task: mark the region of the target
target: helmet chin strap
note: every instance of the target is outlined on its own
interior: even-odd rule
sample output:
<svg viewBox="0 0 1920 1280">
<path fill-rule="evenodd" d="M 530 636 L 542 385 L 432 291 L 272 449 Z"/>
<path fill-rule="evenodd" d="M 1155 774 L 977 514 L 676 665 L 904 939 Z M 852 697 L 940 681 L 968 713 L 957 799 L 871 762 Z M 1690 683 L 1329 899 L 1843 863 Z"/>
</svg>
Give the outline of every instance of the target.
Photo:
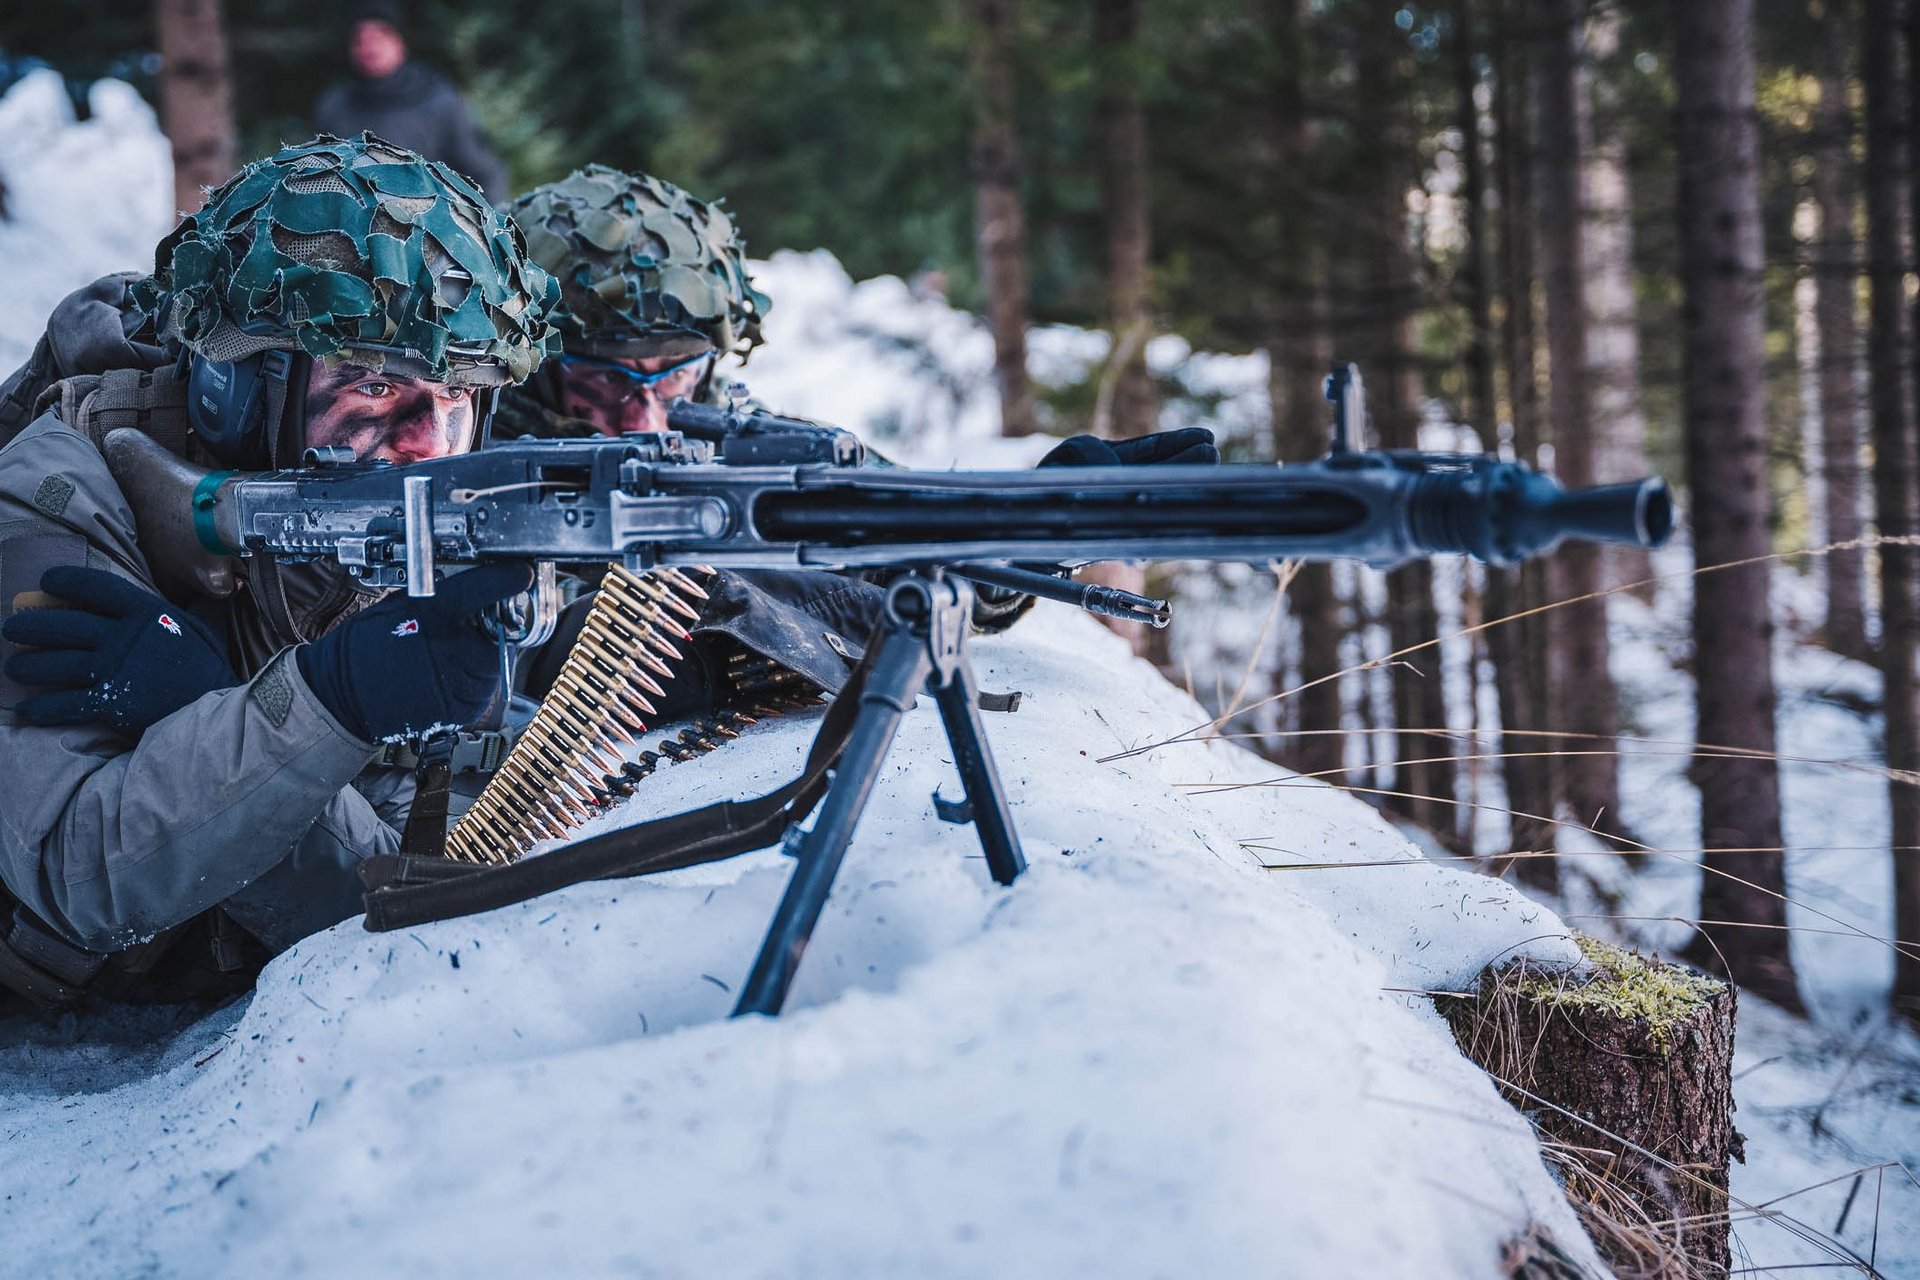
<svg viewBox="0 0 1920 1280">
<path fill-rule="evenodd" d="M 265 379 L 264 391 L 267 397 L 265 422 L 270 465 L 277 469 L 298 466 L 306 448 L 306 409 L 312 358 L 303 352 L 290 353 L 284 378 L 270 376 Z"/>
<path fill-rule="evenodd" d="M 469 451 L 477 451 L 485 448 L 491 443 L 491 432 L 500 397 L 500 387 L 482 387 L 475 390 L 475 409 L 477 420 L 472 444 Z"/>
</svg>

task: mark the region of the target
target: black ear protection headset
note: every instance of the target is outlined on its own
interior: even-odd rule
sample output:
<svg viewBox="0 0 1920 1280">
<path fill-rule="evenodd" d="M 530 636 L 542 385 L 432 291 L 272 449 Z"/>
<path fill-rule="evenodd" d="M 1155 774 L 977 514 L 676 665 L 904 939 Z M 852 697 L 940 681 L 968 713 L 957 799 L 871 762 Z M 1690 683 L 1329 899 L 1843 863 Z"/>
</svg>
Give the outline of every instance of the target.
<svg viewBox="0 0 1920 1280">
<path fill-rule="evenodd" d="M 217 361 L 191 352 L 187 356 L 187 415 L 202 446 L 219 462 L 244 471 L 296 465 L 304 448 L 306 398 L 311 359 L 302 352 L 268 350 L 233 361 Z"/>
</svg>

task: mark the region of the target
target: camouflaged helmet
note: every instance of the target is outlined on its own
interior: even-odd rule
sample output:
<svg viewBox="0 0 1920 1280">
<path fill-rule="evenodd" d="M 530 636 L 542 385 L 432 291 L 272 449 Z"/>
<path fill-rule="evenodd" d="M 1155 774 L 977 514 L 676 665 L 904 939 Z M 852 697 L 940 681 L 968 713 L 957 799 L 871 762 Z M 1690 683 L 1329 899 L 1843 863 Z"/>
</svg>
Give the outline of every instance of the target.
<svg viewBox="0 0 1920 1280">
<path fill-rule="evenodd" d="M 338 361 L 459 386 L 494 388 L 523 381 L 560 342 L 546 315 L 558 292 L 552 277 L 528 258 L 517 227 L 490 207 L 477 188 L 447 167 L 367 133 L 352 142 L 324 136 L 244 167 L 159 244 L 154 275 L 139 292 L 160 333 L 192 353 L 188 412 L 209 451 L 238 464 L 267 457 L 284 466 L 304 400 L 304 373 L 311 360 Z"/>
<path fill-rule="evenodd" d="M 761 341 L 761 323 L 771 303 L 753 287 L 745 268 L 744 245 L 726 212 L 664 181 L 595 164 L 521 196 L 509 208 L 526 235 L 529 256 L 559 280 L 562 300 L 552 315 L 569 352 L 610 358 L 691 355 L 705 349 L 744 355 Z"/>
</svg>

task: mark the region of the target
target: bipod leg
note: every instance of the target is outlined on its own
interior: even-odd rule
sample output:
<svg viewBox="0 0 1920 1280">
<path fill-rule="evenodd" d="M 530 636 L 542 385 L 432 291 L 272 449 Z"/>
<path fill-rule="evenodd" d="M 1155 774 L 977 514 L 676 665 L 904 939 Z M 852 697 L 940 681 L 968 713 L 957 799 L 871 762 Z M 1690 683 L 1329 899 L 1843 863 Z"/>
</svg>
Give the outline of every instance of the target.
<svg viewBox="0 0 1920 1280">
<path fill-rule="evenodd" d="M 926 685 L 933 665 L 924 618 L 895 616 L 890 595 L 888 621 L 856 715 L 854 727 L 812 828 L 804 835 L 795 854 L 798 861 L 732 1016 L 754 1013 L 779 1013 L 801 956 L 818 921 L 847 848 L 902 719 Z"/>
<path fill-rule="evenodd" d="M 1001 885 L 1010 885 L 1027 866 L 994 762 L 987 746 L 977 702 L 977 683 L 963 651 L 953 663 L 946 682 L 934 692 L 965 792 L 967 816 L 975 826 L 993 879 Z"/>
</svg>

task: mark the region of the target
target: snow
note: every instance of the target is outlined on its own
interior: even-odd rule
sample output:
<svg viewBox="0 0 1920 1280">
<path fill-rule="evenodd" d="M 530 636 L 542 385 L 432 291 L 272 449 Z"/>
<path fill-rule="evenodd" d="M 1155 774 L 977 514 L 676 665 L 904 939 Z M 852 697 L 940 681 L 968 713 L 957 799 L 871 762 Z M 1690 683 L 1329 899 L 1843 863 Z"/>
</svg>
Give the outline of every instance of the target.
<svg viewBox="0 0 1920 1280">
<path fill-rule="evenodd" d="M 271 964 L 250 1004 L 191 1025 L 129 1062 L 93 1042 L 101 1018 L 73 1019 L 0 1052 L 0 1128 L 12 1157 L 0 1173 L 0 1229 L 16 1264 L 55 1274 L 395 1271 L 619 1271 L 650 1275 L 1083 1274 L 1492 1275 L 1500 1243 L 1535 1219 L 1575 1246 L 1581 1238 L 1523 1123 L 1461 1056 L 1428 1002 L 1407 989 L 1464 982 L 1500 954 L 1573 955 L 1553 916 L 1504 885 L 1426 862 L 1366 808 L 1324 786 L 1226 788 L 1271 778 L 1271 766 L 1219 742 L 1108 760 L 1202 714 L 1088 618 L 1049 605 L 1015 633 L 974 650 L 984 686 L 1025 692 L 1020 711 L 987 724 L 1032 866 L 1010 890 L 991 885 L 970 829 L 938 822 L 927 796 L 955 781 L 932 707 L 909 715 L 782 1018 L 725 1018 L 788 869 L 773 851 L 641 882 L 587 886 L 480 918 L 373 936 L 351 922 L 304 942 Z M 645 813 L 773 784 L 799 766 L 814 720 L 795 716 L 649 781 Z M 1275 874 L 1261 862 L 1382 860 L 1405 859 L 1404 869 Z"/>
<path fill-rule="evenodd" d="M 1693 798 L 1672 748 L 1636 749 L 1625 763 L 1631 822 L 1674 855 L 1629 878 L 1616 857 L 1568 854 L 1579 870 L 1565 903 L 1537 905 L 1506 884 L 1432 861 L 1365 804 L 1216 740 L 1162 744 L 1210 717 L 1083 614 L 1044 604 L 1012 633 L 974 647 L 983 686 L 1024 692 L 1021 710 L 986 722 L 1032 866 L 1011 889 L 992 886 L 970 829 L 936 821 L 928 796 L 957 793 L 949 752 L 930 706 L 909 714 L 781 1019 L 726 1017 L 790 869 L 776 851 L 639 881 L 585 886 L 487 916 L 374 936 L 352 921 L 303 942 L 269 966 L 251 998 L 209 1015 L 137 1009 L 0 1022 L 0 1274 L 486 1274 L 1494 1276 L 1502 1243 L 1537 1221 L 1600 1273 L 1522 1118 L 1457 1051 L 1423 991 L 1465 987 L 1485 964 L 1518 955 L 1573 962 L 1560 908 L 1587 928 L 1670 949 L 1680 934 L 1656 919 L 1692 911 Z M 1750 1162 L 1734 1170 L 1735 1195 L 1798 1215 L 1895 1275 L 1920 1273 L 1920 1199 L 1903 1170 L 1879 1168 L 1842 1176 L 1892 1158 L 1920 1168 L 1920 1045 L 1884 1021 L 1885 947 L 1808 930 L 1794 937 L 1816 1024 L 1743 1000 L 1736 1085 Z M 894 278 L 854 283 L 828 254 L 779 253 L 756 272 L 777 306 L 744 376 L 769 407 L 852 426 L 913 466 L 1028 466 L 1052 441 L 995 437 L 988 336 L 976 320 Z M 164 143 L 132 91 L 102 83 L 82 124 L 45 74 L 0 97 L 0 162 L 16 217 L 0 226 L 0 363 L 22 360 L 58 297 L 101 272 L 145 265 L 172 203 Z M 1868 771 L 1794 766 L 1786 779 L 1795 923 L 1889 933 L 1881 782 Z M 1877 755 L 1874 673 L 1825 655 L 1782 627 L 1782 750 L 1860 765 Z M 1200 687 L 1264 698 L 1277 676 L 1244 654 L 1273 644 L 1271 574 L 1226 565 L 1182 605 L 1181 646 Z M 659 771 L 607 826 L 774 786 L 798 769 L 816 719 L 767 722 L 718 753 Z M 1689 742 L 1683 595 L 1665 592 L 1654 610 L 1619 602 L 1614 653 L 1636 733 Z M 1201 419 L 1264 439 L 1266 364 L 1160 338 L 1148 359 L 1191 396 L 1168 402 L 1165 426 Z M 1053 326 L 1032 333 L 1030 368 L 1053 386 L 1086 378 L 1107 352 L 1106 335 Z M 1742 1222 L 1741 1255 L 1768 1269 L 1832 1259 L 1778 1223 Z M 1782 618 L 1812 617 L 1812 602 L 1787 573 Z M 1500 802 L 1491 773 L 1477 802 Z"/>
<path fill-rule="evenodd" d="M 47 68 L 30 72 L 0 98 L 0 181 L 6 185 L 8 217 L 0 220 L 0 262 L 7 288 L 0 291 L 0 369 L 9 372 L 25 361 L 54 306 L 72 290 L 111 272 L 152 269 L 154 245 L 174 224 L 171 155 L 150 108 L 129 85 L 113 80 L 94 81 L 89 94 L 90 119 L 78 123 L 59 73 Z"/>
</svg>

